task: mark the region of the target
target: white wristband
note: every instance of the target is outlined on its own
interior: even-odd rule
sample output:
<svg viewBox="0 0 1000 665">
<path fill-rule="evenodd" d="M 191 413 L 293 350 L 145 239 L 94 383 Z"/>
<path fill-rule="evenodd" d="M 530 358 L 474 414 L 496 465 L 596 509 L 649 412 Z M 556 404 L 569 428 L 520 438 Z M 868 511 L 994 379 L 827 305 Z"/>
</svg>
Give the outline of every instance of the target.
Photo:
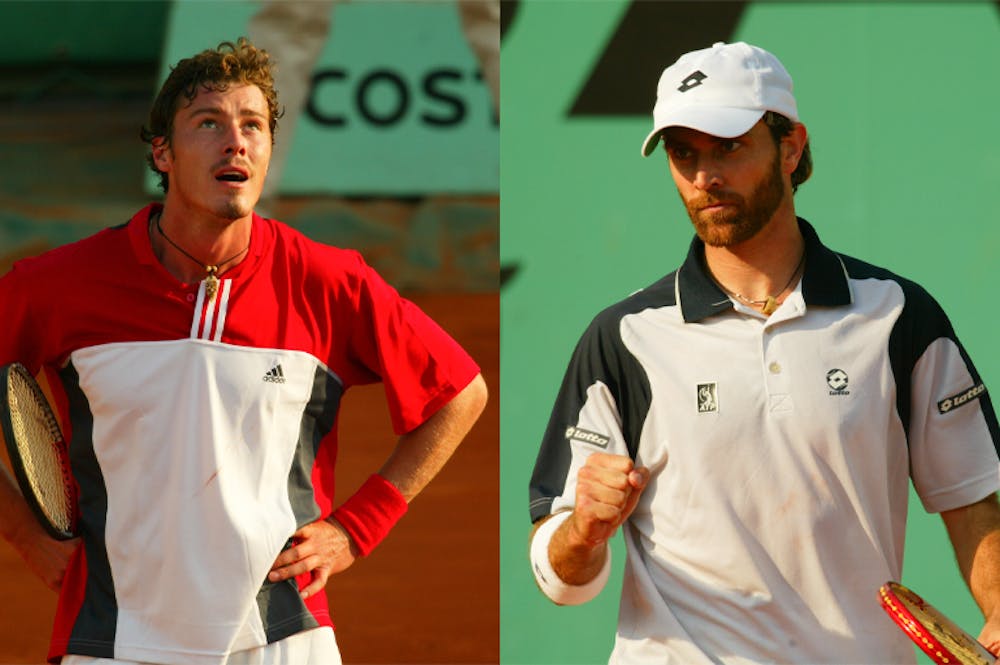
<svg viewBox="0 0 1000 665">
<path fill-rule="evenodd" d="M 581 585 L 574 585 L 564 582 L 556 573 L 551 564 L 548 553 L 549 544 L 554 533 L 571 515 L 571 511 L 566 511 L 549 518 L 536 532 L 530 545 L 530 558 L 535 579 L 538 585 L 545 595 L 554 602 L 561 605 L 580 605 L 596 597 L 603 588 L 609 578 L 611 569 L 611 550 L 608 544 L 605 562 L 600 572 L 588 583 Z"/>
</svg>

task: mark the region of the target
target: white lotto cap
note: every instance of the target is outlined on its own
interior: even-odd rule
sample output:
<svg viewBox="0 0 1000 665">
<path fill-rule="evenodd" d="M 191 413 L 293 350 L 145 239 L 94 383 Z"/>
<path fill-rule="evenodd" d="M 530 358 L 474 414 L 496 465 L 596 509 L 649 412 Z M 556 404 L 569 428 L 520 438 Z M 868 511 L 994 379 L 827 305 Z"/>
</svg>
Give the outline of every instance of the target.
<svg viewBox="0 0 1000 665">
<path fill-rule="evenodd" d="M 741 42 L 730 44 L 719 42 L 708 48 L 690 52 L 682 56 L 662 73 L 657 86 L 657 98 L 653 112 L 653 129 L 642 144 L 642 154 L 647 157 L 655 148 L 661 133 L 666 127 L 679 126 L 693 129 L 718 137 L 731 138 L 747 133 L 767 111 L 774 111 L 796 122 L 798 118 L 791 77 L 777 58 L 763 49 Z"/>
</svg>

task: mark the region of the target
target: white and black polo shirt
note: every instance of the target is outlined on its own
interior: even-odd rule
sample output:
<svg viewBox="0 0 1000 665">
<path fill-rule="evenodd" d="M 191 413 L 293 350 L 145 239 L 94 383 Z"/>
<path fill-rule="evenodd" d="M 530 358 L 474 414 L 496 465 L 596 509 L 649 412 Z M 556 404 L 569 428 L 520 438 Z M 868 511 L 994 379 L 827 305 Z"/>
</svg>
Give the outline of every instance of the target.
<svg viewBox="0 0 1000 665">
<path fill-rule="evenodd" d="M 731 300 L 706 273 L 703 244 L 696 238 L 681 268 L 599 314 L 585 332 L 572 357 L 543 440 L 530 487 L 532 521 L 574 505 L 577 470 L 592 451 L 626 454 L 653 471 L 651 481 L 624 530 L 627 560 L 613 663 L 914 662 L 913 648 L 873 600 L 882 582 L 900 578 L 910 478 L 927 510 L 935 513 L 973 503 L 1000 489 L 997 421 L 987 392 L 940 306 L 917 284 L 824 247 L 809 223 L 799 220 L 806 244 L 805 275 L 794 293 L 768 318 Z"/>
</svg>

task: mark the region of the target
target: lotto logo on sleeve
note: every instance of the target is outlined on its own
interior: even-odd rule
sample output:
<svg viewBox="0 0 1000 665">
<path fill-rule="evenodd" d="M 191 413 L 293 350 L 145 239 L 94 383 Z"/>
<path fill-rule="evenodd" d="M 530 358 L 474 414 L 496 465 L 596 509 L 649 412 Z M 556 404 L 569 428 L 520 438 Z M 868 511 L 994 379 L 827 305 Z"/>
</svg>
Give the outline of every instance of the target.
<svg viewBox="0 0 1000 665">
<path fill-rule="evenodd" d="M 986 392 L 986 386 L 981 383 L 963 392 L 939 401 L 937 405 L 940 413 L 945 414 L 956 408 L 965 405 Z"/>
<path fill-rule="evenodd" d="M 602 448 L 606 448 L 610 440 L 609 437 L 597 433 L 573 426 L 568 426 L 565 433 L 565 438 L 569 440 L 574 440 L 595 445 Z"/>
</svg>

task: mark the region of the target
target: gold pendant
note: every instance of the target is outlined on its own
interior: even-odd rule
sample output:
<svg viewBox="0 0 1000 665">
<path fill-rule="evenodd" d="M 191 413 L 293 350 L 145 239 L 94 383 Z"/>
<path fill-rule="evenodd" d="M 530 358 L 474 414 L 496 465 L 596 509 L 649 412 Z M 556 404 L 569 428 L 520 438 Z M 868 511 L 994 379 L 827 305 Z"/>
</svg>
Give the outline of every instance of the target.
<svg viewBox="0 0 1000 665">
<path fill-rule="evenodd" d="M 778 304 L 776 300 L 773 296 L 768 296 L 762 309 L 762 312 L 766 315 L 770 315 L 778 308 Z"/>
<path fill-rule="evenodd" d="M 208 274 L 205 279 L 206 291 L 206 296 L 209 302 L 213 301 L 218 290 L 219 280 L 215 274 L 217 267 L 215 266 L 208 266 Z"/>
</svg>

